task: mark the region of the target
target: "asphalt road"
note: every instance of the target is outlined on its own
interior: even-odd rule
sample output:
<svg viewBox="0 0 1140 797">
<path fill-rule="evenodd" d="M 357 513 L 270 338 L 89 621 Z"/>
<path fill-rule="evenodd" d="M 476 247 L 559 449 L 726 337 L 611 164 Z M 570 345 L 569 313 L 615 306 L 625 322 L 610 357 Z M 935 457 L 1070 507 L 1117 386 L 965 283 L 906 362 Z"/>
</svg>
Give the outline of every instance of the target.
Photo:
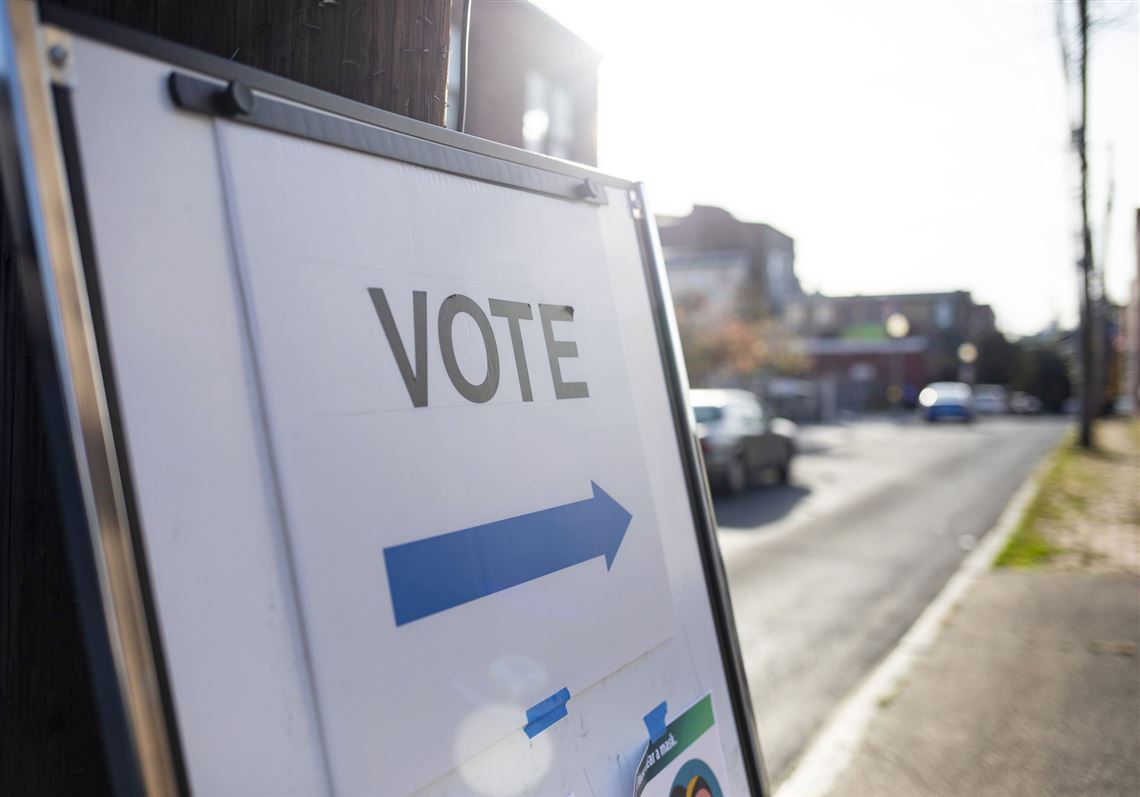
<svg viewBox="0 0 1140 797">
<path fill-rule="evenodd" d="M 778 785 L 839 703 L 893 647 L 953 573 L 969 549 L 992 527 L 1012 493 L 1063 435 L 1067 425 L 1063 419 L 995 417 L 970 425 L 929 425 L 911 421 L 863 421 L 844 426 L 806 428 L 790 486 L 768 486 L 716 502 L 717 517 L 743 655 L 757 717 L 762 748 L 773 786 Z"/>
</svg>

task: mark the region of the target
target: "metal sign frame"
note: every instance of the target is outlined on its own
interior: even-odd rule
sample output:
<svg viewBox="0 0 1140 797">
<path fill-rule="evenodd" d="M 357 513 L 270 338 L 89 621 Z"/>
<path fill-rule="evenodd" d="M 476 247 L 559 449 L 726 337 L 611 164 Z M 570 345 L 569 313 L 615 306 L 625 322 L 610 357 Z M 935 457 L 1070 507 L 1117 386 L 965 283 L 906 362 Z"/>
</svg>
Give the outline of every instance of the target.
<svg viewBox="0 0 1140 797">
<path fill-rule="evenodd" d="M 141 535 L 110 360 L 80 166 L 68 71 L 70 35 L 78 35 L 170 64 L 171 99 L 186 111 L 223 115 L 232 120 L 574 202 L 605 202 L 602 185 L 629 191 L 683 471 L 746 778 L 754 795 L 769 793 L 740 652 L 707 482 L 687 397 L 688 384 L 654 219 L 642 184 L 625 181 L 579 165 L 505 146 L 390 113 L 152 36 L 49 6 L 41 10 L 35 2 L 18 2 L 0 7 L 0 171 L 47 423 L 68 548 L 113 787 L 121 794 L 190 794 Z"/>
</svg>

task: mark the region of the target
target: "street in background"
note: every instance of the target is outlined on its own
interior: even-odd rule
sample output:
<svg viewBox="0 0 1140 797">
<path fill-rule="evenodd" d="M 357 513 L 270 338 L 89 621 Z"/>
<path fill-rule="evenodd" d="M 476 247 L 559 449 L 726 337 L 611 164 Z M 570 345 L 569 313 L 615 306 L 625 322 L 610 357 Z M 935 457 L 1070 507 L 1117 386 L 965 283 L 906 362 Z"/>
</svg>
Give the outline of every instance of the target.
<svg viewBox="0 0 1140 797">
<path fill-rule="evenodd" d="M 966 426 L 925 424 L 912 417 L 897 421 L 884 417 L 802 429 L 794 479 L 789 485 L 771 485 L 733 497 L 717 497 L 716 512 L 742 647 L 772 782 L 783 781 L 808 743 L 847 696 L 899 640 L 968 553 L 989 530 L 1016 489 L 1069 428 L 1069 420 L 1053 416 L 1034 418 L 999 416 Z"/>
</svg>

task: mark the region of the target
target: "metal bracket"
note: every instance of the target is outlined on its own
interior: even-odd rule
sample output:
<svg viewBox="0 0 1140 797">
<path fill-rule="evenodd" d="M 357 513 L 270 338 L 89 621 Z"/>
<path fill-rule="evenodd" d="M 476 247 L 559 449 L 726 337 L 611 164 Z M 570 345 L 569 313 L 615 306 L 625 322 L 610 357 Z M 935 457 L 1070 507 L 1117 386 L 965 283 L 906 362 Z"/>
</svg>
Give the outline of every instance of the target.
<svg viewBox="0 0 1140 797">
<path fill-rule="evenodd" d="M 53 84 L 74 87 L 72 65 L 74 57 L 72 38 L 71 34 L 53 26 L 42 26 L 44 49 L 50 79 Z"/>
<path fill-rule="evenodd" d="M 235 80 L 226 84 L 175 71 L 169 75 L 168 86 L 173 103 L 184 110 L 215 116 L 300 137 L 471 178 L 573 201 L 596 205 L 608 205 L 608 197 L 603 185 L 595 179 L 575 177 L 467 151 L 302 105 L 252 90 L 243 82 Z"/>
<path fill-rule="evenodd" d="M 633 219 L 640 221 L 644 215 L 644 204 L 641 200 L 639 193 L 633 189 L 628 192 L 628 199 L 630 207 L 630 212 Z"/>
</svg>

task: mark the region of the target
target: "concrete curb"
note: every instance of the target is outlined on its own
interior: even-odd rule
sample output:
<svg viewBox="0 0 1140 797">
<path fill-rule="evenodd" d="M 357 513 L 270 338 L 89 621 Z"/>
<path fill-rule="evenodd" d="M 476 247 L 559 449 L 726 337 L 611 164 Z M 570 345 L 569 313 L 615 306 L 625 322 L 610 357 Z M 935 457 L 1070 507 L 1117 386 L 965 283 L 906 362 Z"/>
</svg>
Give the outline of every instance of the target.
<svg viewBox="0 0 1140 797">
<path fill-rule="evenodd" d="M 962 562 L 959 568 L 890 653 L 844 701 L 807 750 L 789 776 L 775 792 L 775 797 L 824 797 L 831 789 L 839 775 L 849 766 L 881 703 L 894 695 L 916 660 L 934 644 L 948 615 L 968 590 L 991 566 L 1016 528 L 1027 507 L 1037 493 L 1040 482 L 1052 459 L 1051 452 L 1015 492 L 996 523 Z"/>
</svg>

